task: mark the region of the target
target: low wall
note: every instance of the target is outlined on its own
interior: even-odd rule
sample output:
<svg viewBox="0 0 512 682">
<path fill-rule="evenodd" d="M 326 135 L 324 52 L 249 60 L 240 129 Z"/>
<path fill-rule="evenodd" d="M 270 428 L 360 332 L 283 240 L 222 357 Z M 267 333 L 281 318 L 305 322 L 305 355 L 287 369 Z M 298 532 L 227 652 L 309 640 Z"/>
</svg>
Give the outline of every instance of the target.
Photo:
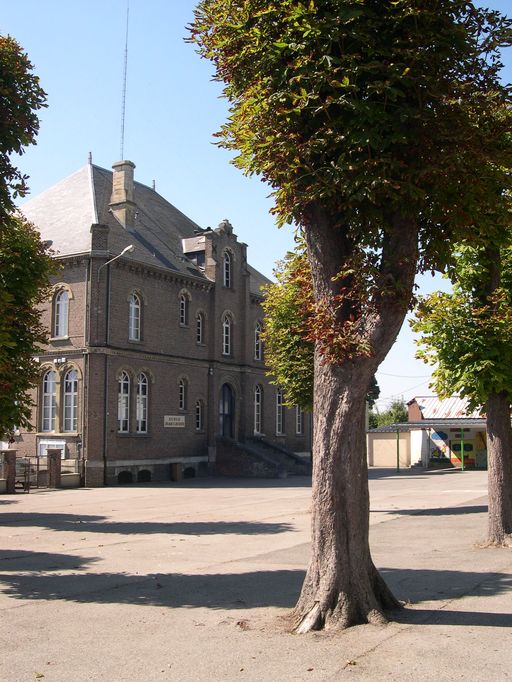
<svg viewBox="0 0 512 682">
<path fill-rule="evenodd" d="M 80 474 L 76 473 L 61 473 L 60 488 L 76 488 L 80 486 Z"/>
</svg>

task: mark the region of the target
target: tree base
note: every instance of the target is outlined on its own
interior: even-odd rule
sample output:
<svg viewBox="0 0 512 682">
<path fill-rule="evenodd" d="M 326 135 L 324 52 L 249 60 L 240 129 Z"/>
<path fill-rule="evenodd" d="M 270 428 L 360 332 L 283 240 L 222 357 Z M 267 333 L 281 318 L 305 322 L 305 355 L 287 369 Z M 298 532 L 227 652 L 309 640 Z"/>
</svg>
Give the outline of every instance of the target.
<svg viewBox="0 0 512 682">
<path fill-rule="evenodd" d="M 375 571 L 374 593 L 364 591 L 364 596 L 339 592 L 332 594 L 332 598 L 327 598 L 322 600 L 308 599 L 304 591 L 292 615 L 293 623 L 292 631 L 297 634 L 303 634 L 324 629 L 337 629 L 342 630 L 356 625 L 367 624 L 383 625 L 388 622 L 385 611 L 403 608 L 403 604 L 395 598 L 380 575 Z"/>
<path fill-rule="evenodd" d="M 491 538 L 482 543 L 477 545 L 477 547 L 482 549 L 491 548 L 512 548 L 512 534 L 503 534 L 505 535 L 495 538 Z"/>
</svg>

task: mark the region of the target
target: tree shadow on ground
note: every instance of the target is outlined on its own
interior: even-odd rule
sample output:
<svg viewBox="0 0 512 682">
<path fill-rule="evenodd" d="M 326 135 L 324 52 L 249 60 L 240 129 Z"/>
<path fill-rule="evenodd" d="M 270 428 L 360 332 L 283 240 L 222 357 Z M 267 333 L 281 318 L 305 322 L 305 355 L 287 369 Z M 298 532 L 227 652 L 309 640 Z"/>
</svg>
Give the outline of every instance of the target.
<svg viewBox="0 0 512 682">
<path fill-rule="evenodd" d="M 188 479 L 184 479 L 180 481 L 169 481 L 145 483 L 135 482 L 127 485 L 117 486 L 125 491 L 131 488 L 135 489 L 148 488 L 169 488 L 174 489 L 178 488 L 193 489 L 232 489 L 285 488 L 311 488 L 311 475 L 307 476 L 291 476 L 285 479 L 249 478 L 213 477 L 200 477 Z"/>
<path fill-rule="evenodd" d="M 425 516 L 443 516 L 460 515 L 481 513 L 485 513 L 489 510 L 487 505 L 473 505 L 471 506 L 463 506 L 439 508 L 415 509 L 392 509 L 384 510 L 380 509 L 376 510 L 371 510 L 371 513 L 378 514 L 406 515 Z"/>
<path fill-rule="evenodd" d="M 0 582 L 5 596 L 21 600 L 59 600 L 77 603 L 149 605 L 170 608 L 201 608 L 230 610 L 269 607 L 292 608 L 297 601 L 305 574 L 304 570 L 269 570 L 234 573 L 189 574 L 177 573 L 142 574 L 77 572 L 75 568 L 94 563 L 95 558 L 33 552 L 11 557 L 12 568 L 16 567 L 16 572 L 7 572 L 6 562 L 1 564 Z M 447 601 L 463 595 L 482 597 L 505 593 L 512 590 L 512 577 L 507 574 L 384 568 L 380 571 L 398 598 L 406 600 L 408 594 L 422 601 L 442 600 Z M 392 620 L 406 624 L 428 624 L 493 627 L 512 627 L 512 614 L 420 608 L 413 607 L 392 611 L 388 614 Z M 26 569 L 30 574 L 19 574 Z"/>
<path fill-rule="evenodd" d="M 0 582 L 3 586 L 4 595 L 23 600 L 60 600 L 84 603 L 150 605 L 155 606 L 178 608 L 242 609 L 274 606 L 290 608 L 296 603 L 305 574 L 303 570 L 277 570 L 242 573 L 192 575 L 177 573 L 160 573 L 152 575 L 131 575 L 120 573 L 86 573 L 31 575 L 0 574 Z"/>
<path fill-rule="evenodd" d="M 395 467 L 383 468 L 376 467 L 378 468 L 369 467 L 368 472 L 368 476 L 370 480 L 384 478 L 392 478 L 394 477 L 402 479 L 410 478 L 415 480 L 422 479 L 428 479 L 433 477 L 462 474 L 467 474 L 468 472 L 462 472 L 461 468 L 435 469 L 426 470 L 422 467 L 418 468 L 402 468 L 397 471 Z"/>
<path fill-rule="evenodd" d="M 479 612 L 473 611 L 458 611 L 443 609 L 429 609 L 405 608 L 399 610 L 391 611 L 387 614 L 390 620 L 401 624 L 412 625 L 427 625 L 477 627 L 493 627 L 512 628 L 512 614 L 508 613 Z"/>
<path fill-rule="evenodd" d="M 247 522 L 243 521 L 185 522 L 121 522 L 113 521 L 104 516 L 55 513 L 13 513 L 2 514 L 1 521 L 1 526 L 20 527 L 41 527 L 58 531 L 76 531 L 83 533 L 145 534 L 194 535 L 234 534 L 247 535 L 274 534 L 293 531 L 294 527 L 287 523 Z"/>
<path fill-rule="evenodd" d="M 511 574 L 473 572 L 452 570 L 412 569 L 382 567 L 378 570 L 397 598 L 409 602 L 413 602 L 437 600 L 449 600 L 467 595 L 483 597 L 510 592 L 512 596 L 512 578 Z"/>
<path fill-rule="evenodd" d="M 43 573 L 55 571 L 72 570 L 77 570 L 82 569 L 98 561 L 98 557 L 86 557 L 82 556 L 57 553 L 43 552 L 37 552 L 21 550 L 2 550 L 0 552 L 0 572 L 32 572 Z"/>
</svg>

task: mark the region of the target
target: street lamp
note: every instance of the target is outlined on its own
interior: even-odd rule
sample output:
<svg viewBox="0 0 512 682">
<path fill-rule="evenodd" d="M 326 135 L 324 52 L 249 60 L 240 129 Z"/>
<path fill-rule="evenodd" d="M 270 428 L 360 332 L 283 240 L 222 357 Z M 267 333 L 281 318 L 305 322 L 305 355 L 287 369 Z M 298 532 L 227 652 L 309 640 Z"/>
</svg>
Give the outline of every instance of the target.
<svg viewBox="0 0 512 682">
<path fill-rule="evenodd" d="M 127 253 L 130 253 L 134 251 L 134 245 L 130 244 L 122 250 L 119 254 L 112 258 L 108 261 L 100 266 L 98 270 L 98 278 L 99 280 L 99 275 L 102 268 L 103 268 Z"/>
<path fill-rule="evenodd" d="M 104 408 L 105 410 L 103 432 L 103 483 L 107 486 L 107 478 L 108 444 L 107 440 L 108 436 L 108 422 L 109 414 L 108 410 L 109 392 L 108 373 L 109 375 L 109 357 L 107 352 L 105 352 L 104 359 Z M 107 268 L 107 276 L 105 296 L 105 347 L 108 347 L 109 343 L 110 319 L 111 272 L 111 268 Z M 99 267 L 97 273 L 97 280 L 99 283 L 100 272 L 103 267 L 108 266 L 113 262 L 125 254 L 133 252 L 134 248 L 133 244 L 129 244 L 121 252 Z"/>
</svg>

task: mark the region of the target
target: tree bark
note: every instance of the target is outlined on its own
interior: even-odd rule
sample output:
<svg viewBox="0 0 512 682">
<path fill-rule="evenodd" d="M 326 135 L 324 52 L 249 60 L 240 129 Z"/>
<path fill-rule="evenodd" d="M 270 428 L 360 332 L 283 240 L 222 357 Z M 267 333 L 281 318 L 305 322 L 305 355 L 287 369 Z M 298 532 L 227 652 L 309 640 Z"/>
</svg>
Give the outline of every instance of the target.
<svg viewBox="0 0 512 682">
<path fill-rule="evenodd" d="M 398 334 L 411 298 L 417 259 L 417 225 L 395 216 L 381 256 L 380 276 L 385 284 L 368 307 L 360 332 L 370 344 L 373 352 L 370 356 L 360 356 L 330 364 L 326 363 L 317 346 L 315 352 L 314 416 L 311 559 L 299 600 L 292 614 L 295 631 L 299 633 L 331 627 L 343 628 L 367 622 L 385 622 L 384 610 L 400 606 L 373 564 L 369 546 L 369 500 L 365 437 L 365 399 L 370 381 Z M 316 300 L 335 296 L 345 284 L 337 275 L 350 260 L 350 241 L 344 239 L 340 229 L 331 227 L 325 216 L 316 214 L 305 232 Z M 343 310 L 339 315 L 348 315 L 351 311 Z"/>
<path fill-rule="evenodd" d="M 504 393 L 491 393 L 486 404 L 487 422 L 488 482 L 488 496 L 489 500 L 487 542 L 492 545 L 509 545 L 512 539 L 512 433 L 509 397 Z"/>
</svg>

